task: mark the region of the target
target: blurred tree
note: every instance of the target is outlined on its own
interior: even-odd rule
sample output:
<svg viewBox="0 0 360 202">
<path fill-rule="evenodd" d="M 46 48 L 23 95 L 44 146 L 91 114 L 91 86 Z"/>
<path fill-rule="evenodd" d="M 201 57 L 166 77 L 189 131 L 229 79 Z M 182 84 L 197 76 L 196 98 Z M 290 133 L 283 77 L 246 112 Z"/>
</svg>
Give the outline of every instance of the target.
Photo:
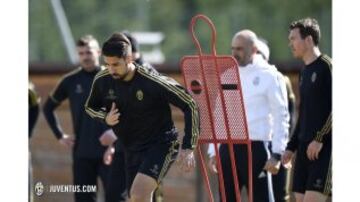
<svg viewBox="0 0 360 202">
<path fill-rule="evenodd" d="M 59 31 L 55 23 L 50 4 L 48 0 L 32 0 L 29 4 L 29 57 L 30 61 L 59 61 L 67 59 L 64 46 L 63 46 Z"/>
<path fill-rule="evenodd" d="M 194 0 L 124 0 L 120 1 L 112 0 L 104 0 L 100 1 L 92 0 L 63 0 L 62 3 L 75 39 L 86 33 L 92 34 L 102 42 L 113 32 L 126 29 L 130 31 L 160 31 L 164 33 L 166 38 L 162 45 L 162 49 L 168 62 L 178 62 L 183 55 L 194 54 L 196 51 L 189 34 L 189 24 L 192 17 L 200 12 L 206 15 L 215 23 L 217 31 L 217 54 L 230 54 L 229 46 L 233 34 L 242 29 L 252 29 L 260 36 L 268 40 L 271 50 L 271 59 L 278 61 L 292 60 L 288 46 L 288 26 L 291 21 L 309 16 L 316 18 L 319 22 L 322 30 L 321 49 L 331 56 L 331 0 L 307 0 L 303 1 L 289 0 L 229 0 L 225 1 L 215 0 L 198 1 Z M 49 1 L 43 0 L 30 0 L 29 5 L 29 43 L 30 61 L 67 61 L 66 54 L 52 12 Z M 204 52 L 208 53 L 208 41 L 211 35 L 208 28 L 200 23 L 197 33 L 200 40 L 205 47 Z"/>
</svg>

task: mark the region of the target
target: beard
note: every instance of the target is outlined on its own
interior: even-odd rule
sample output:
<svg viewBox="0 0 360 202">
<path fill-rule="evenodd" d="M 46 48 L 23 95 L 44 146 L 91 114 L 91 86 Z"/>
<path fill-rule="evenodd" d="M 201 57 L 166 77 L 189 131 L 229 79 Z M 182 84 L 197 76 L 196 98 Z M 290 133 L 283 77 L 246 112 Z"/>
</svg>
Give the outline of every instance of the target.
<svg viewBox="0 0 360 202">
<path fill-rule="evenodd" d="M 121 75 L 117 73 L 115 73 L 111 74 L 112 78 L 118 80 L 124 80 L 127 75 L 128 75 L 128 71 L 122 75 Z"/>
<path fill-rule="evenodd" d="M 126 75 L 122 75 L 115 73 L 113 74 L 111 74 L 111 75 L 113 79 L 122 80 L 124 79 Z"/>
<path fill-rule="evenodd" d="M 233 55 L 233 56 L 236 60 L 238 64 L 238 65 L 243 66 L 244 66 L 244 61 L 241 57 L 237 55 Z"/>
<path fill-rule="evenodd" d="M 86 59 L 80 62 L 80 64 L 81 66 L 87 69 L 91 69 L 96 66 L 96 64 L 93 60 L 87 59 Z"/>
</svg>

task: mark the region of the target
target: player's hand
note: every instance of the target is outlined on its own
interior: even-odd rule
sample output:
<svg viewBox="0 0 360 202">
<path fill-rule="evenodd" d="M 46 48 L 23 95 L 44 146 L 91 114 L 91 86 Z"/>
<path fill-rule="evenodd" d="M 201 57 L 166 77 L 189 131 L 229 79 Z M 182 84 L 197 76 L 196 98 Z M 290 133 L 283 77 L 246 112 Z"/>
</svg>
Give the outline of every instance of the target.
<svg viewBox="0 0 360 202">
<path fill-rule="evenodd" d="M 208 163 L 208 168 L 209 168 L 211 172 L 216 173 L 218 173 L 217 166 L 216 157 L 214 156 L 212 157 L 210 157 Z"/>
<path fill-rule="evenodd" d="M 119 121 L 120 112 L 119 114 L 117 107 L 116 109 L 116 105 L 113 101 L 110 111 L 106 116 L 105 121 L 109 126 L 113 126 L 117 124 Z"/>
<path fill-rule="evenodd" d="M 308 159 L 313 161 L 314 160 L 318 159 L 319 154 L 323 146 L 323 143 L 319 142 L 315 140 L 313 140 L 309 145 L 307 149 L 307 155 Z"/>
<path fill-rule="evenodd" d="M 292 164 L 291 163 L 294 153 L 292 151 L 288 150 L 286 150 L 282 156 L 281 161 L 282 163 L 285 168 L 291 168 Z"/>
<path fill-rule="evenodd" d="M 195 166 L 195 159 L 194 155 L 193 150 L 187 149 L 183 150 L 180 150 L 177 160 L 177 162 L 181 170 L 183 170 L 185 172 L 190 172 Z"/>
<path fill-rule="evenodd" d="M 113 146 L 109 146 L 105 152 L 103 156 L 103 161 L 105 165 L 110 165 L 112 163 L 114 152 L 115 154 L 115 148 Z"/>
<path fill-rule="evenodd" d="M 270 158 L 266 163 L 264 167 L 264 170 L 266 170 L 272 174 L 275 175 L 279 172 L 280 167 L 281 163 L 280 161 L 274 158 Z"/>
<path fill-rule="evenodd" d="M 112 129 L 108 129 L 110 130 L 106 130 L 100 137 L 99 140 L 103 146 L 108 146 L 113 144 L 117 139 L 117 138 Z"/>
<path fill-rule="evenodd" d="M 74 144 L 74 140 L 73 136 L 70 136 L 66 134 L 63 134 L 62 138 L 58 140 L 60 141 L 59 142 L 60 144 L 65 146 L 69 148 L 72 148 Z"/>
</svg>

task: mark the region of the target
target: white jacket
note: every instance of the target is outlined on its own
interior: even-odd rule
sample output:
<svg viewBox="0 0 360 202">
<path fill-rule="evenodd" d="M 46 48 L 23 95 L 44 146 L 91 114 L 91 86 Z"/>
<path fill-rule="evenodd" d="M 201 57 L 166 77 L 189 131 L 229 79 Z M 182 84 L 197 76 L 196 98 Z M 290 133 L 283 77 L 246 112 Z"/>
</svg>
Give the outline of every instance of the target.
<svg viewBox="0 0 360 202">
<path fill-rule="evenodd" d="M 260 56 L 255 55 L 252 63 L 240 68 L 240 79 L 241 83 L 245 109 L 248 125 L 249 136 L 251 140 L 272 141 L 272 152 L 274 153 L 283 154 L 288 141 L 289 131 L 289 119 L 288 104 L 285 80 L 280 72 L 278 72 L 275 66 L 271 65 Z M 214 147 L 210 145 L 208 153 L 212 156 L 215 155 Z"/>
</svg>

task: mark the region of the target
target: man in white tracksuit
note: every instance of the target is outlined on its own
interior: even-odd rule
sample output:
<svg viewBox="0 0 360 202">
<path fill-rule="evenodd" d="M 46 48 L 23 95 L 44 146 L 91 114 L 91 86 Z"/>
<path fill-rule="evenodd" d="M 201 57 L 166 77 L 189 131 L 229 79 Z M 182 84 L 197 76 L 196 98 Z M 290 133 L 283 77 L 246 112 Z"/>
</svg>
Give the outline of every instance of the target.
<svg viewBox="0 0 360 202">
<path fill-rule="evenodd" d="M 284 79 L 274 66 L 271 65 L 259 55 L 257 53 L 257 46 L 258 40 L 256 34 L 249 30 L 243 30 L 235 34 L 232 41 L 232 54 L 239 64 L 240 76 L 250 139 L 252 148 L 253 196 L 254 202 L 274 201 L 271 179 L 271 173 L 276 174 L 280 167 L 280 158 L 284 151 L 288 141 L 289 129 L 289 119 L 287 93 Z M 221 144 L 219 149 L 224 178 L 227 201 L 236 201 L 233 178 L 228 146 L 225 144 Z M 240 188 L 248 185 L 248 174 L 247 149 L 246 145 L 234 145 L 234 150 L 236 161 L 237 172 Z M 212 171 L 217 172 L 214 147 L 210 146 L 209 151 L 210 157 L 209 166 Z M 271 141 L 272 147 L 272 152 L 271 154 L 268 145 Z"/>
<path fill-rule="evenodd" d="M 289 181 L 290 181 L 291 169 L 283 165 L 281 165 L 279 170 L 277 174 L 272 176 L 272 182 L 275 202 L 288 202 L 290 198 Z M 296 108 L 296 98 L 292 86 L 291 81 L 289 77 L 279 72 L 283 76 L 285 81 L 287 94 L 288 104 L 288 109 L 290 117 L 289 124 L 289 141 L 295 128 L 297 111 Z M 270 50 L 267 43 L 264 39 L 259 39 L 257 45 L 258 50 L 257 54 L 261 55 L 266 61 L 269 61 L 270 54 Z M 271 144 L 270 145 L 270 151 L 272 151 Z M 277 68 L 274 66 L 271 67 Z"/>
</svg>

